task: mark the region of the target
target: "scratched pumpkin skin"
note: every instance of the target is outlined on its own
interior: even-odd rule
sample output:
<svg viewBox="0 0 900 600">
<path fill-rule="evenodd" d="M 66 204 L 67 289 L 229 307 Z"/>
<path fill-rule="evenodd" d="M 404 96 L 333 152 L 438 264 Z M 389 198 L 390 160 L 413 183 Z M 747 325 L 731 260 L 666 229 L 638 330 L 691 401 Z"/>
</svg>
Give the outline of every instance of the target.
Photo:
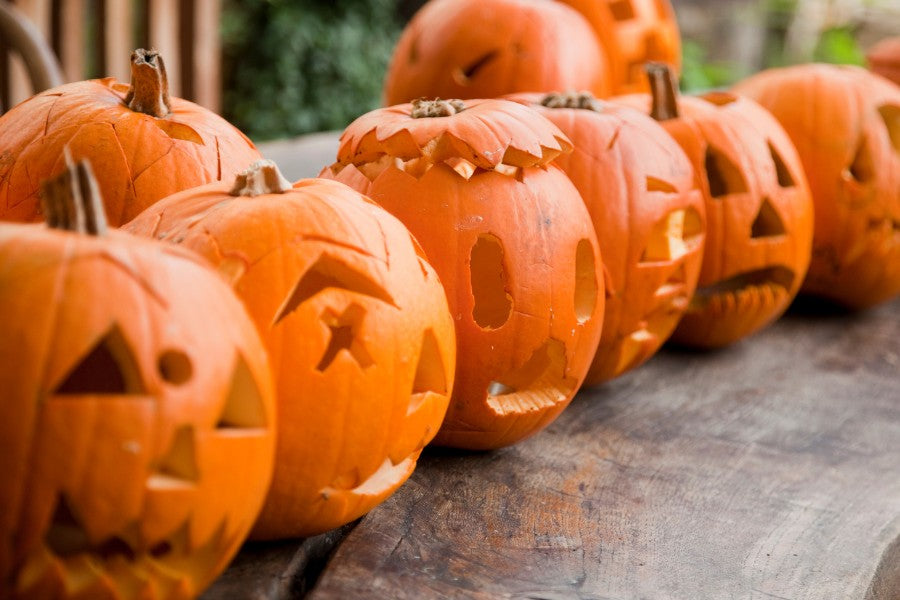
<svg viewBox="0 0 900 600">
<path fill-rule="evenodd" d="M 181 244 L 203 255 L 228 279 L 249 310 L 269 352 L 277 386 L 279 424 L 276 465 L 272 488 L 252 535 L 257 538 L 308 537 L 356 519 L 382 501 L 408 478 L 424 445 L 435 435 L 445 414 L 453 383 L 455 363 L 455 340 L 446 298 L 435 271 L 423 258 L 406 228 L 388 213 L 342 183 L 308 178 L 255 196 L 229 195 L 229 185 L 211 184 L 167 198 L 127 226 L 129 231 Z M 253 168 L 276 179 L 271 164 Z"/>
<path fill-rule="evenodd" d="M 63 170 L 66 151 L 76 160 L 89 159 L 99 185 L 109 223 L 117 227 L 131 220 L 146 207 L 168 195 L 195 186 L 231 177 L 261 155 L 250 140 L 225 120 L 211 111 L 181 98 L 165 96 L 165 103 L 154 107 L 145 97 L 158 98 L 167 87 L 162 59 L 154 53 L 138 50 L 132 58 L 132 85 L 108 78 L 70 83 L 47 90 L 21 103 L 0 117 L 0 220 L 23 222 L 43 221 L 38 194 L 41 182 Z"/>
<path fill-rule="evenodd" d="M 0 598 L 135 598 L 192 598 L 201 592 L 237 553 L 265 498 L 274 458 L 274 391 L 264 349 L 252 323 L 230 289 L 193 254 L 115 231 L 99 237 L 32 224 L 0 223 L 0 308 L 4 319 L 0 347 Z"/>
</svg>

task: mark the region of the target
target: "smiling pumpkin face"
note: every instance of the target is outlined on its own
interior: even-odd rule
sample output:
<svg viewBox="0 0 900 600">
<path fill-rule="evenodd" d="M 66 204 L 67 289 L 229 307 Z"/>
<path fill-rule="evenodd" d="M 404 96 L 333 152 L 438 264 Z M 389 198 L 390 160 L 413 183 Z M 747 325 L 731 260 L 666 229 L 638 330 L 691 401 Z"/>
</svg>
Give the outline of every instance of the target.
<svg viewBox="0 0 900 600">
<path fill-rule="evenodd" d="M 274 448 L 273 390 L 264 351 L 253 326 L 226 285 L 187 254 L 113 232 L 102 238 L 55 231 L 36 225 L 4 225 L 0 231 L 0 254 L 6 267 L 0 273 L 0 308 L 8 324 L 0 343 L 0 380 L 5 400 L 0 406 L 0 534 L 0 597 L 171 598 L 195 596 L 227 565 L 252 525 L 270 480 Z"/>
</svg>

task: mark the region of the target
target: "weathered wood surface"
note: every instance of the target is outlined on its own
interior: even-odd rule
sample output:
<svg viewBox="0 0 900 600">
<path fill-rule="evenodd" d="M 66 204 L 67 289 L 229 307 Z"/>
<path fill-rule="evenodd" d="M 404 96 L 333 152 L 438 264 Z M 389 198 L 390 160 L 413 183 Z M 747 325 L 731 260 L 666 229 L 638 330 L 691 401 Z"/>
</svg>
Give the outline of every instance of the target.
<svg viewBox="0 0 900 600">
<path fill-rule="evenodd" d="M 514 447 L 486 454 L 428 450 L 410 481 L 345 534 L 272 546 L 249 546 L 205 597 L 337 598 L 696 599 L 826 599 L 892 600 L 900 597 L 900 300 L 861 314 L 848 314 L 804 300 L 771 328 L 722 352 L 696 353 L 667 349 L 636 371 L 606 385 L 582 391 L 556 423 L 542 433 Z M 283 581 L 302 580 L 302 586 L 283 585 Z M 311 548 L 319 560 L 306 560 Z M 253 558 L 268 549 L 267 560 Z M 322 571 L 325 554 L 334 552 Z"/>
</svg>

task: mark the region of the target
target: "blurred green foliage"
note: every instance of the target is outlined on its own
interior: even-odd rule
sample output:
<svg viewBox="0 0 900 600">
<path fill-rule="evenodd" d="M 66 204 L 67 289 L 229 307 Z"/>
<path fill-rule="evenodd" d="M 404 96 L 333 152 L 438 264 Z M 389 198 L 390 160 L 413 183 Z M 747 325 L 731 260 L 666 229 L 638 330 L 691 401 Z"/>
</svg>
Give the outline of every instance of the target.
<svg viewBox="0 0 900 600">
<path fill-rule="evenodd" d="M 225 0 L 223 10 L 222 32 L 223 46 L 223 115 L 255 140 L 286 137 L 306 132 L 341 129 L 357 116 L 379 106 L 383 77 L 391 52 L 402 27 L 396 0 L 337 0 L 329 2 L 310 0 Z"/>
</svg>

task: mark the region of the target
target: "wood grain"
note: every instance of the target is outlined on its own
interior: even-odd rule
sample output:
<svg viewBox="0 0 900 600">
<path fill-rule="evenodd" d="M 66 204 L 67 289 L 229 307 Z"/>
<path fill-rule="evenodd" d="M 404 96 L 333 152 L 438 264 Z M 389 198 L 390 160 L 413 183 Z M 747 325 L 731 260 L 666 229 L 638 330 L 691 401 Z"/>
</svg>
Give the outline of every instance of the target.
<svg viewBox="0 0 900 600">
<path fill-rule="evenodd" d="M 340 544 L 307 598 L 359 598 L 674 599 L 835 599 L 892 600 L 900 597 L 900 301 L 860 314 L 847 314 L 808 300 L 799 303 L 772 328 L 721 352 L 698 353 L 667 349 L 638 370 L 601 387 L 585 390 L 548 430 L 514 447 L 489 453 L 463 453 L 429 449 L 410 481 L 385 503 L 371 512 Z"/>
</svg>

